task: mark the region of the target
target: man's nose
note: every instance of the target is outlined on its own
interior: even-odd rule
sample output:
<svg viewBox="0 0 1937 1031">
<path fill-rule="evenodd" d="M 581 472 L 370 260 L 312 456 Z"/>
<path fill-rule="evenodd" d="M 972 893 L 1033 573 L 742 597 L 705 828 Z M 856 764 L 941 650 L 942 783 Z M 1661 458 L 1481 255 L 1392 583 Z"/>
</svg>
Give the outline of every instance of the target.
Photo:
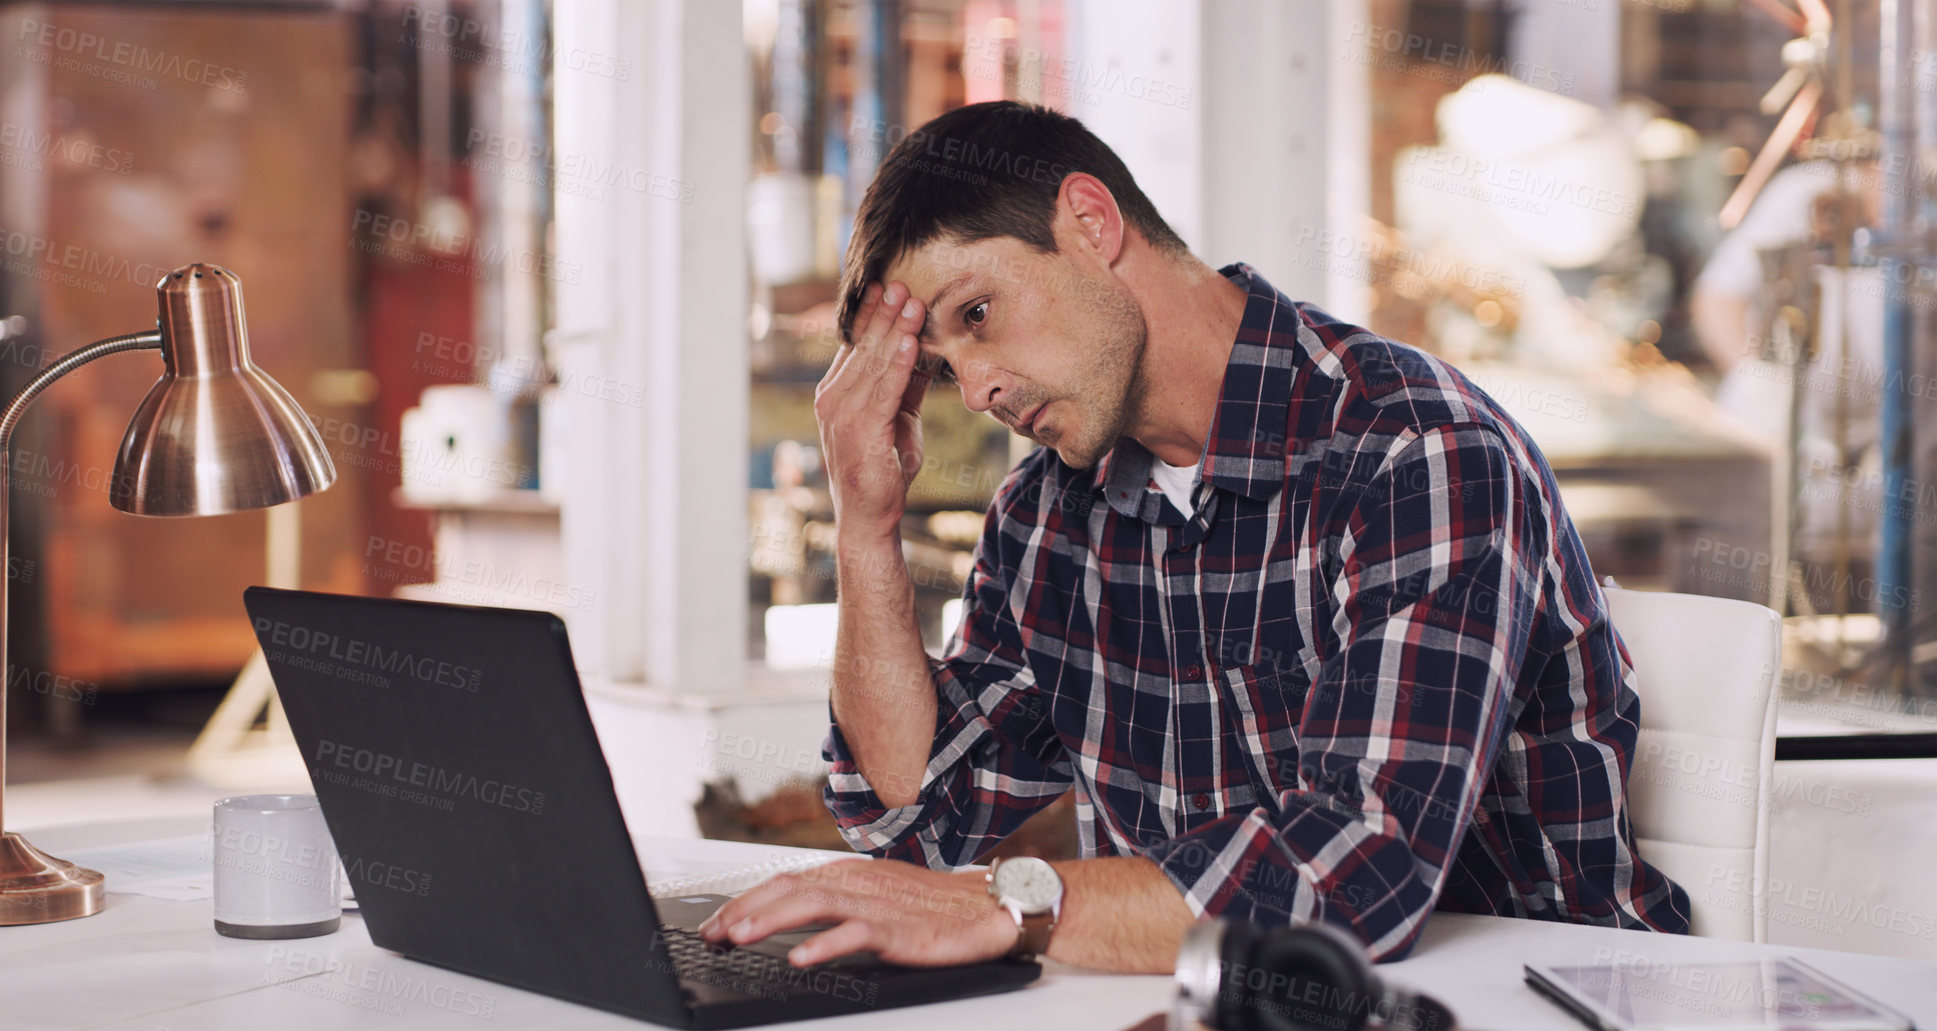
<svg viewBox="0 0 1937 1031">
<path fill-rule="evenodd" d="M 965 405 L 973 412 L 982 413 L 992 408 L 1007 385 L 1007 379 L 985 362 L 970 361 L 958 367 L 957 379 L 960 384 Z"/>
</svg>

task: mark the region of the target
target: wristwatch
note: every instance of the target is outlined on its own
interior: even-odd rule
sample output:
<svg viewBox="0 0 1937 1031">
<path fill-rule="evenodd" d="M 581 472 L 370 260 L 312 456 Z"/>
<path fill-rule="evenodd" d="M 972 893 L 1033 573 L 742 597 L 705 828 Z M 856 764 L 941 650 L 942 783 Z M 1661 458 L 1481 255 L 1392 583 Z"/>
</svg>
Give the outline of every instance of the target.
<svg viewBox="0 0 1937 1031">
<path fill-rule="evenodd" d="M 1008 954 L 1010 958 L 1026 959 L 1044 954 L 1060 913 L 1064 887 L 1061 877 L 1047 861 L 1034 857 L 1007 857 L 993 861 L 986 875 L 989 894 L 1016 919 L 1019 930 L 1017 942 Z"/>
</svg>

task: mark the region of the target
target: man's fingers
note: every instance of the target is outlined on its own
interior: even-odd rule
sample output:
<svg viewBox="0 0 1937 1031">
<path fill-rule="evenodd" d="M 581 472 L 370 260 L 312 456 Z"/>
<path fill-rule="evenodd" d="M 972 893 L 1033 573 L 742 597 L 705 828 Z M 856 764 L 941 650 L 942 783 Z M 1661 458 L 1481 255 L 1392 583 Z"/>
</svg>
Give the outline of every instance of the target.
<svg viewBox="0 0 1937 1031">
<path fill-rule="evenodd" d="M 886 285 L 867 325 L 868 329 L 856 346 L 859 352 L 877 354 L 876 361 L 885 365 L 905 334 L 913 335 L 919 332 L 922 321 L 923 304 L 919 299 L 912 296 L 908 287 L 899 280 Z"/>
<path fill-rule="evenodd" d="M 908 379 L 902 390 L 899 408 L 919 421 L 922 403 L 932 376 L 929 371 L 917 369 Z M 920 343 L 918 335 L 924 321 L 925 308 L 919 299 L 911 297 L 905 304 L 896 324 L 897 331 L 906 334 L 913 339 L 912 347 L 918 364 Z"/>
<path fill-rule="evenodd" d="M 925 319 L 925 305 L 921 300 L 910 293 L 903 301 L 899 308 L 895 313 L 892 326 L 892 332 L 898 340 L 900 334 L 907 334 L 916 338 L 919 346 L 919 334 Z"/>
<path fill-rule="evenodd" d="M 725 927 L 727 935 L 735 944 L 747 944 L 788 929 L 825 920 L 848 918 L 859 908 L 848 893 L 831 887 L 799 883 L 792 892 L 771 899 L 759 907 L 749 911 Z"/>
<path fill-rule="evenodd" d="M 904 335 L 915 336 L 921 328 L 925 309 L 920 299 L 912 297 L 906 285 L 898 281 L 884 285 L 870 284 L 854 323 L 850 339 L 841 346 L 820 385 L 821 390 L 836 388 L 836 380 L 855 380 L 855 373 L 873 380 L 896 365 Z"/>
<path fill-rule="evenodd" d="M 893 331 L 901 309 L 906 305 L 908 298 L 908 288 L 898 281 L 886 284 L 877 304 L 866 323 L 856 322 L 859 337 L 855 342 L 858 355 L 876 355 L 885 352 L 884 342 L 888 340 Z"/>
<path fill-rule="evenodd" d="M 931 377 L 931 373 L 917 369 L 910 377 L 902 396 L 900 410 L 918 420 L 920 419 L 922 406 Z"/>
<path fill-rule="evenodd" d="M 702 935 L 714 940 L 724 937 L 724 931 L 779 898 L 794 891 L 794 878 L 790 875 L 780 875 L 764 880 L 725 903 L 698 928 Z"/>
<path fill-rule="evenodd" d="M 873 282 L 864 289 L 861 302 L 851 323 L 851 337 L 840 341 L 835 355 L 819 385 L 824 389 L 833 381 L 856 352 L 855 341 L 863 330 L 872 320 L 884 289 L 883 284 Z"/>
<path fill-rule="evenodd" d="M 902 400 L 909 391 L 914 377 L 918 346 L 912 334 L 898 332 L 892 344 L 892 349 L 884 352 L 885 364 L 877 370 L 870 370 L 875 379 L 868 395 L 868 404 L 881 418 L 890 419 L 902 405 Z"/>
<path fill-rule="evenodd" d="M 806 966 L 831 960 L 858 951 L 876 948 L 874 926 L 862 920 L 850 919 L 835 927 L 817 934 L 789 951 L 788 959 L 794 966 Z"/>
<path fill-rule="evenodd" d="M 867 286 L 848 337 L 815 390 L 814 409 L 820 428 L 831 481 L 862 486 L 863 497 L 882 495 L 894 485 L 905 493 L 909 465 L 919 465 L 920 407 L 930 376 L 925 372 L 918 373 L 919 340 L 925 307 L 904 282 L 897 281 Z"/>
<path fill-rule="evenodd" d="M 919 302 L 911 299 L 907 286 L 897 281 L 881 286 L 871 285 L 869 289 L 872 302 L 865 304 L 854 322 L 851 338 L 822 382 L 822 389 L 853 391 L 871 397 L 882 375 L 893 370 L 899 358 L 898 350 L 905 327 L 909 333 L 920 326 L 919 315 L 911 319 L 903 313 L 912 305 L 919 311 Z"/>
<path fill-rule="evenodd" d="M 717 941 L 739 922 L 763 913 L 787 900 L 811 894 L 824 899 L 845 891 L 851 877 L 863 876 L 866 871 L 851 868 L 868 866 L 867 860 L 854 859 L 838 861 L 797 873 L 776 875 L 763 881 L 725 903 L 700 928 L 702 935 Z M 757 924 L 778 931 L 766 923 L 766 917 L 761 916 Z M 809 917 L 798 922 L 810 922 L 813 918 Z"/>
</svg>

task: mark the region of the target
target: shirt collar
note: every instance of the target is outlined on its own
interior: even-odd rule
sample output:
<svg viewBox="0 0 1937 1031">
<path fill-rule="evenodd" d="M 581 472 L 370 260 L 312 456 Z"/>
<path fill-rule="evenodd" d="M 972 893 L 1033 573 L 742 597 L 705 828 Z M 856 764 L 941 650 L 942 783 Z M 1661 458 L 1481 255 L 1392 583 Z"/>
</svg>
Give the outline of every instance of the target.
<svg viewBox="0 0 1937 1031">
<path fill-rule="evenodd" d="M 1299 338 L 1303 320 L 1293 303 L 1247 264 L 1234 262 L 1218 271 L 1247 290 L 1249 296 L 1227 366 L 1211 430 L 1199 459 L 1203 481 L 1262 501 L 1284 486 L 1290 395 L 1296 364 L 1309 359 Z M 1124 436 L 1095 466 L 1091 488 L 1105 490 L 1109 506 L 1128 518 L 1149 518 L 1160 506 L 1146 505 L 1145 497 L 1153 455 L 1136 440 Z"/>
</svg>

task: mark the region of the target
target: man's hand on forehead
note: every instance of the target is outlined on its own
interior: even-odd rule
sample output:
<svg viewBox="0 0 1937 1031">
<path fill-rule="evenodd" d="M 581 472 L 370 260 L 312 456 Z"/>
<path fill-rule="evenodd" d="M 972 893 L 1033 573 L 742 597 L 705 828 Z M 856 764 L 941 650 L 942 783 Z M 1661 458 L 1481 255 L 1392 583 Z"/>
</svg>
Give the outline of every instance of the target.
<svg viewBox="0 0 1937 1031">
<path fill-rule="evenodd" d="M 916 346 L 927 319 L 926 307 L 919 298 L 913 297 L 908 286 L 899 280 L 871 282 L 864 290 L 844 346 L 860 352 L 879 352 L 887 356 L 899 348 L 904 334 L 916 338 Z"/>
<path fill-rule="evenodd" d="M 891 358 L 892 350 L 899 347 L 901 334 L 905 332 L 914 337 L 915 358 L 912 373 L 914 391 L 924 391 L 931 380 L 945 372 L 946 364 L 938 354 L 924 348 L 923 344 L 932 340 L 933 318 L 928 306 L 901 280 L 878 280 L 868 284 L 861 295 L 849 334 L 842 342 L 842 353 L 836 356 L 837 364 L 849 348 L 864 350 L 883 310 L 892 311 L 887 337 L 879 351 Z M 891 289 L 896 293 L 897 301 L 892 307 L 883 301 Z"/>
<path fill-rule="evenodd" d="M 929 377 L 916 369 L 918 351 L 914 336 L 925 308 L 901 281 L 868 284 L 849 334 L 816 388 L 814 405 L 838 526 L 880 540 L 892 536 L 904 511 L 908 486 L 922 465 L 921 402 Z"/>
</svg>

